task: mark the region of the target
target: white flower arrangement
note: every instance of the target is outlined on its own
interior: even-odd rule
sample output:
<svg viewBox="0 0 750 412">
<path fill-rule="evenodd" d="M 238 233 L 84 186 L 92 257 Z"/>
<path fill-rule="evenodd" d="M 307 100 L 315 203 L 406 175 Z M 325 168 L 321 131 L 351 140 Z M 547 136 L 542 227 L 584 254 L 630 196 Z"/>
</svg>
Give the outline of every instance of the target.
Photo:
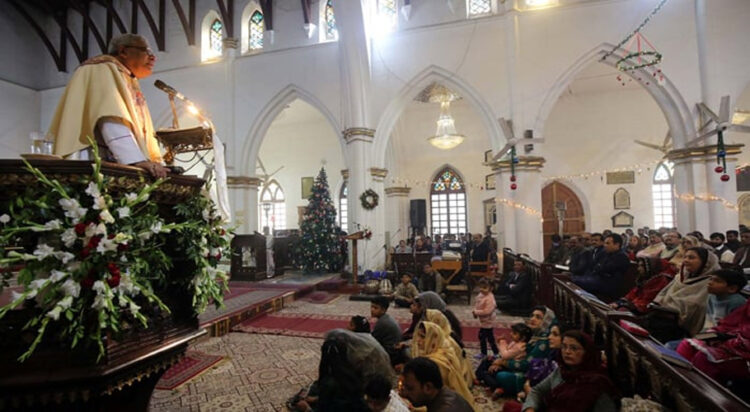
<svg viewBox="0 0 750 412">
<path fill-rule="evenodd" d="M 201 196 L 174 207 L 180 223 L 166 223 L 159 215 L 155 204 L 147 202 L 152 191 L 162 184 L 163 179 L 144 186 L 140 191 L 128 193 L 114 199 L 108 190 L 107 182 L 100 172 L 101 165 L 96 148 L 92 141 L 95 153 L 93 173 L 85 188 L 65 186 L 26 163 L 27 168 L 41 184 L 36 189 L 28 187 L 26 196 L 14 200 L 0 217 L 0 246 L 3 252 L 0 256 L 0 266 L 23 265 L 17 280 L 24 287 L 21 293 L 14 292 L 10 303 L 0 309 L 0 318 L 27 302 L 35 301 L 30 308 L 31 318 L 24 328 L 36 330 L 36 337 L 19 360 L 26 360 L 45 337 L 46 330 L 52 321 L 58 337 L 68 341 L 73 349 L 82 342 L 96 344 L 100 359 L 104 352 L 104 336 L 116 336 L 125 326 L 137 325 L 148 328 L 148 320 L 142 309 L 146 306 L 167 313 L 171 312 L 158 294 L 167 289 L 167 273 L 172 263 L 160 248 L 171 238 L 177 238 L 178 252 L 194 266 L 194 275 L 179 283 L 172 280 L 168 288 L 183 287 L 192 293 L 194 311 L 199 314 L 211 302 L 221 306 L 227 279 L 226 273 L 217 269 L 222 250 L 228 246 L 228 233 L 215 215 L 212 201 Z M 25 251 L 7 250 L 19 242 L 23 233 L 35 233 L 36 244 L 27 246 Z M 206 255 L 193 245 L 209 245 L 212 254 Z M 23 207 L 32 202 L 42 209 Z M 176 231 L 180 236 L 168 236 Z"/>
</svg>

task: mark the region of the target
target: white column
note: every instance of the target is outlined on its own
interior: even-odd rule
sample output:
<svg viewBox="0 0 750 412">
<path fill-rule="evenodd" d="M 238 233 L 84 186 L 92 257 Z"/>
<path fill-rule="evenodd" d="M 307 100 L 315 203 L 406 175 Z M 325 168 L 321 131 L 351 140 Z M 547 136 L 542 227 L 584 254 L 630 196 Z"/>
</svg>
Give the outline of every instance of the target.
<svg viewBox="0 0 750 412">
<path fill-rule="evenodd" d="M 239 176 L 228 176 L 227 181 L 230 199 L 235 210 L 233 214 L 233 223 L 237 228 L 237 234 L 250 234 L 258 230 L 258 188 L 260 184 L 260 179 L 255 177 Z"/>
<path fill-rule="evenodd" d="M 412 188 L 395 186 L 385 188 L 385 193 L 387 198 L 387 209 L 385 210 L 386 218 L 386 229 L 390 232 L 391 238 L 391 244 L 395 246 L 400 239 L 406 239 L 409 234 L 410 202 L 409 195 Z"/>
<path fill-rule="evenodd" d="M 537 260 L 543 260 L 542 251 L 542 202 L 541 197 L 542 179 L 541 172 L 545 159 L 537 156 L 518 156 L 518 163 L 514 165 L 516 179 L 514 183 L 510 181 L 511 171 L 510 159 L 492 163 L 491 166 L 496 174 L 496 200 L 498 211 L 502 210 L 502 222 L 499 217 L 497 222 L 505 227 L 498 227 L 498 237 L 503 237 L 503 241 L 498 243 L 504 247 L 509 247 L 518 253 L 525 253 Z M 516 190 L 512 189 L 512 184 L 516 184 Z"/>
</svg>

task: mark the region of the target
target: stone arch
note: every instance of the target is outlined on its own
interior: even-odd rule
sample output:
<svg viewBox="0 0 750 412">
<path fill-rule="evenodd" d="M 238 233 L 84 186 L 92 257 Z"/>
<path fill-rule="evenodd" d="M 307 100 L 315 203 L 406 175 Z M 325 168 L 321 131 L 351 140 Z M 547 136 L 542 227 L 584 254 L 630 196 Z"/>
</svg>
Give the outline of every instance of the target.
<svg viewBox="0 0 750 412">
<path fill-rule="evenodd" d="M 641 85 L 654 99 L 664 115 L 672 135 L 675 148 L 684 148 L 687 142 L 697 134 L 691 111 L 681 94 L 666 75 L 662 87 L 654 81 L 647 82 L 638 80 L 640 76 L 643 79 L 654 78 L 644 67 L 636 70 L 634 75 L 628 72 L 623 72 L 623 74 L 630 77 Z M 616 67 L 616 63 L 623 55 L 624 49 L 618 49 L 602 61 L 602 57 L 615 47 L 608 43 L 602 43 L 580 57 L 563 73 L 556 80 L 550 88 L 540 108 L 534 123 L 534 130 L 541 133 L 552 110 L 558 101 L 561 95 L 583 69 L 593 62 L 598 62 L 612 67 Z"/>
<path fill-rule="evenodd" d="M 431 65 L 411 79 L 391 101 L 383 112 L 377 125 L 374 138 L 373 157 L 373 165 L 380 167 L 385 164 L 385 158 L 388 145 L 391 135 L 396 123 L 406 107 L 419 92 L 433 82 L 439 82 L 456 91 L 472 105 L 479 115 L 485 127 L 491 146 L 495 150 L 499 150 L 505 141 L 495 115 L 490 106 L 476 89 L 467 82 L 457 75 L 436 65 Z"/>
<path fill-rule="evenodd" d="M 284 108 L 293 101 L 299 99 L 312 106 L 319 111 L 328 122 L 338 137 L 342 152 L 344 163 L 348 166 L 345 148 L 345 142 L 340 136 L 341 129 L 335 117 L 329 109 L 316 97 L 310 93 L 296 85 L 290 84 L 276 94 L 263 108 L 257 116 L 246 136 L 242 152 L 243 166 L 244 164 L 243 174 L 247 176 L 251 176 L 255 175 L 257 157 L 263 140 L 270 126 Z"/>
</svg>

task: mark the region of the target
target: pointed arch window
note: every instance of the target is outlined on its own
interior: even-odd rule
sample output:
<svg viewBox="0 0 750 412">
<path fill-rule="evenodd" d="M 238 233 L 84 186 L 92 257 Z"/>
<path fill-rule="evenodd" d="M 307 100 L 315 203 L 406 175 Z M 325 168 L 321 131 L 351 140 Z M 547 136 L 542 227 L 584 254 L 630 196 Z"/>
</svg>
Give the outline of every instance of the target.
<svg viewBox="0 0 750 412">
<path fill-rule="evenodd" d="M 430 206 L 432 230 L 432 234 L 458 234 L 467 232 L 467 209 L 465 187 L 459 175 L 452 168 L 446 168 L 437 174 L 431 185 Z"/>
<path fill-rule="evenodd" d="M 263 48 L 264 19 L 263 13 L 259 10 L 255 10 L 250 17 L 249 28 L 249 35 L 248 44 L 250 50 L 259 50 Z"/>
<path fill-rule="evenodd" d="M 215 19 L 211 24 L 210 28 L 209 39 L 209 45 L 211 54 L 215 57 L 221 56 L 223 51 L 223 23 L 219 19 Z"/>
<path fill-rule="evenodd" d="M 396 28 L 398 18 L 397 7 L 397 0 L 377 0 L 378 30 L 382 32 L 390 32 Z"/>
<path fill-rule="evenodd" d="M 323 18 L 324 22 L 321 26 L 325 28 L 325 40 L 334 41 L 338 39 L 338 32 L 336 27 L 336 23 L 333 6 L 332 4 L 332 0 L 326 0 L 326 4 L 323 11 Z"/>
<path fill-rule="evenodd" d="M 259 204 L 260 228 L 269 227 L 270 231 L 277 230 L 286 229 L 286 213 L 284 192 L 278 183 L 273 180 L 263 187 L 259 195 Z"/>
<path fill-rule="evenodd" d="M 342 186 L 340 191 L 339 200 L 339 225 L 343 231 L 347 231 L 348 223 L 348 186 L 346 180 Z"/>
<path fill-rule="evenodd" d="M 467 0 L 467 8 L 468 16 L 471 17 L 487 15 L 492 13 L 492 4 L 491 0 Z"/>
<path fill-rule="evenodd" d="M 675 213 L 673 189 L 674 181 L 673 177 L 674 169 L 674 163 L 667 161 L 658 164 L 655 170 L 652 185 L 652 193 L 654 216 L 654 228 L 666 227 L 671 228 L 675 226 Z"/>
</svg>

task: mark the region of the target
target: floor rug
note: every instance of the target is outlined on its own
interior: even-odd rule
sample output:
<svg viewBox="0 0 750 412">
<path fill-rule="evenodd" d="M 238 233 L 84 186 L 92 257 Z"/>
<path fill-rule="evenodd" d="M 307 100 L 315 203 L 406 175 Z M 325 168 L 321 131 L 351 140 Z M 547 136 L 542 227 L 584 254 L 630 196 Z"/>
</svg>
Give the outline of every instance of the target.
<svg viewBox="0 0 750 412">
<path fill-rule="evenodd" d="M 346 328 L 351 317 L 344 315 L 296 314 L 279 312 L 260 316 L 246 321 L 236 326 L 232 331 L 250 333 L 305 337 L 323 338 L 326 332 L 338 328 Z M 462 326 L 464 344 L 471 348 L 478 348 L 478 326 Z M 495 338 L 506 337 L 510 336 L 510 330 L 503 328 L 495 328 Z M 402 329 L 406 329 L 410 323 L 408 319 L 397 319 Z M 372 318 L 371 325 L 375 325 Z"/>
<path fill-rule="evenodd" d="M 164 373 L 156 385 L 156 389 L 168 390 L 172 390 L 207 371 L 222 360 L 224 356 L 211 355 L 196 351 L 187 351 L 185 357 L 183 358 Z"/>
</svg>

